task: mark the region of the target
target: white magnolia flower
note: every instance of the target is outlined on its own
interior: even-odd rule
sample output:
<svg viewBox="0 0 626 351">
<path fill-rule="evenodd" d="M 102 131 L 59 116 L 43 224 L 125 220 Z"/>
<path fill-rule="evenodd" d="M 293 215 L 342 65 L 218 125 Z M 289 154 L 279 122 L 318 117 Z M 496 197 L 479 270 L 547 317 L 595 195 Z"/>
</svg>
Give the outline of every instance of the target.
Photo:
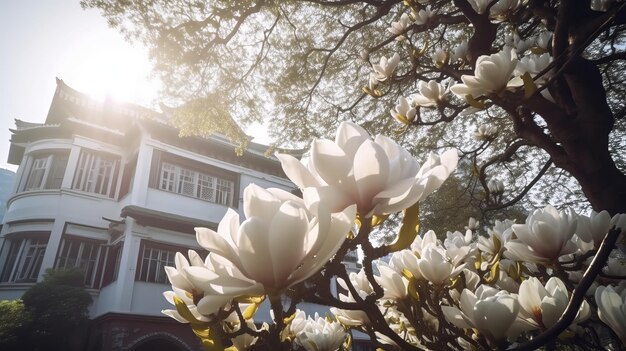
<svg viewBox="0 0 626 351">
<path fill-rule="evenodd" d="M 422 276 L 424 278 L 434 284 L 439 285 L 445 283 L 451 277 L 459 274 L 463 269 L 465 265 L 460 265 L 456 266 L 448 257 L 445 250 L 441 247 L 433 245 L 427 245 L 422 251 L 417 263 Z"/>
<path fill-rule="evenodd" d="M 475 231 L 479 229 L 480 227 L 480 221 L 477 220 L 473 217 L 469 217 L 468 222 L 468 224 L 465 228 L 466 230 Z"/>
<path fill-rule="evenodd" d="M 405 97 L 401 97 L 398 99 L 398 103 L 393 110 L 390 111 L 391 115 L 398 121 L 403 124 L 409 124 L 413 121 L 415 117 L 417 112 L 415 107 L 411 106 Z"/>
<path fill-rule="evenodd" d="M 413 94 L 411 97 L 414 103 L 419 106 L 428 107 L 437 105 L 444 100 L 446 96 L 449 92 L 449 86 L 436 81 L 437 80 L 430 80 L 429 82 L 419 81 L 417 84 L 419 94 Z"/>
<path fill-rule="evenodd" d="M 450 62 L 453 63 L 457 61 L 469 62 L 468 53 L 468 45 L 467 41 L 464 41 L 456 45 L 450 58 Z"/>
<path fill-rule="evenodd" d="M 468 1 L 476 13 L 480 14 L 484 14 L 488 5 L 490 4 L 491 0 L 468 0 Z"/>
<path fill-rule="evenodd" d="M 199 267 L 204 267 L 204 262 L 195 251 L 189 250 L 189 255 L 191 263 L 178 251 L 175 256 L 175 267 L 165 266 L 165 271 L 172 286 L 172 291 L 166 291 L 163 294 L 167 301 L 173 305 L 175 296 L 182 300 L 195 318 L 202 321 L 209 321 L 214 314 L 231 302 L 232 296 L 224 295 L 217 292 L 207 285 L 194 284 L 193 279 L 189 276 L 184 268 L 192 266 Z M 172 310 L 163 310 L 162 313 L 171 317 L 182 323 L 189 323 L 174 309 Z"/>
<path fill-rule="evenodd" d="M 499 0 L 489 9 L 490 13 L 489 17 L 495 22 L 499 22 L 506 21 L 526 0 Z"/>
<path fill-rule="evenodd" d="M 538 74 L 542 72 L 552 63 L 552 57 L 549 53 L 545 53 L 540 55 L 533 54 L 526 56 L 519 60 L 513 75 L 520 76 L 525 73 L 529 73 L 532 78 L 535 78 Z M 545 84 L 551 75 L 551 71 L 548 71 L 541 76 L 535 79 L 536 84 Z"/>
<path fill-rule="evenodd" d="M 511 48 L 515 49 L 515 51 L 519 53 L 523 53 L 531 47 L 534 41 L 530 39 L 526 40 L 521 39 L 517 33 L 512 33 L 505 35 L 504 41 L 505 45 Z"/>
<path fill-rule="evenodd" d="M 592 0 L 590 6 L 591 9 L 595 11 L 606 12 L 614 0 Z"/>
<path fill-rule="evenodd" d="M 297 320 L 292 321 L 292 327 L 295 323 L 297 330 L 291 330 L 296 336 L 295 342 L 308 351 L 335 351 L 339 349 L 344 342 L 347 335 L 340 323 L 334 322 L 330 322 L 316 313 L 314 318 L 309 317 L 305 320 Z M 297 318 L 302 319 L 304 313 L 300 311 L 302 313 L 296 315 Z"/>
<path fill-rule="evenodd" d="M 490 141 L 494 139 L 497 134 L 498 130 L 495 126 L 488 125 L 482 124 L 484 125 L 479 126 L 474 133 L 474 136 L 477 140 L 482 141 Z"/>
<path fill-rule="evenodd" d="M 497 179 L 490 179 L 487 184 L 488 190 L 493 194 L 502 194 L 504 191 L 504 186 L 503 182 Z"/>
<path fill-rule="evenodd" d="M 390 77 L 393 73 L 399 63 L 400 59 L 399 54 L 395 53 L 389 60 L 385 57 L 381 57 L 381 58 L 378 64 L 373 64 L 372 67 L 378 81 L 384 81 Z"/>
<path fill-rule="evenodd" d="M 312 141 L 311 156 L 306 166 L 291 155 L 277 154 L 287 177 L 303 191 L 305 199 L 309 205 L 316 199 L 330 201 L 332 210 L 342 209 L 351 204 L 357 204 L 358 211 L 364 219 L 377 214 L 385 214 L 394 213 L 407 208 L 424 198 L 438 188 L 454 169 L 458 159 L 456 150 L 449 150 L 440 155 L 431 154 L 426 162 L 420 167 L 415 158 L 389 138 L 379 135 L 373 141 L 365 130 L 356 124 L 343 122 L 338 129 L 335 142 L 324 139 Z"/>
<path fill-rule="evenodd" d="M 376 281 L 384 290 L 384 299 L 398 300 L 402 300 L 406 298 L 408 294 L 407 290 L 408 288 L 408 281 L 404 277 L 383 261 L 378 261 L 378 268 L 380 275 L 375 275 L 374 277 Z"/>
<path fill-rule="evenodd" d="M 593 242 L 596 247 L 598 247 L 612 226 L 611 221 L 611 217 L 608 211 L 604 210 L 598 213 L 593 210 L 590 215 L 591 216 L 579 215 L 578 220 L 578 224 L 576 233 L 578 237 L 586 242 Z"/>
<path fill-rule="evenodd" d="M 477 289 L 475 293 L 465 288 L 461 294 L 459 308 L 448 306 L 441 306 L 442 310 L 446 319 L 451 323 L 460 328 L 476 328 L 489 339 L 493 341 L 498 341 L 503 339 L 511 334 L 510 329 L 515 321 L 519 311 L 519 304 L 517 300 L 514 296 L 507 293 L 485 285 L 481 285 Z"/>
<path fill-rule="evenodd" d="M 550 278 L 544 287 L 536 277 L 530 277 L 522 282 L 519 288 L 519 301 L 521 309 L 518 319 L 532 329 L 540 329 L 544 330 L 553 326 L 557 322 L 564 312 L 569 302 L 569 292 L 564 284 L 559 278 L 555 277 Z M 591 312 L 589 304 L 584 300 L 573 323 L 578 323 L 586 319 L 590 316 Z"/>
<path fill-rule="evenodd" d="M 448 63 L 449 59 L 449 55 L 448 55 L 447 51 L 444 50 L 440 48 L 438 48 L 431 56 L 431 58 L 436 67 L 440 68 L 444 66 Z"/>
<path fill-rule="evenodd" d="M 427 24 L 430 19 L 435 15 L 435 11 L 431 11 L 430 6 L 427 7 L 422 9 L 418 11 L 412 11 L 412 15 L 416 24 L 421 25 Z"/>
<path fill-rule="evenodd" d="M 486 254 L 488 259 L 495 256 L 500 252 L 504 250 L 505 244 L 511 239 L 513 232 L 511 227 L 514 223 L 513 221 L 509 220 L 502 221 L 496 220 L 493 228 L 488 228 L 487 231 L 488 237 L 480 236 L 478 238 L 477 246 L 479 250 Z"/>
<path fill-rule="evenodd" d="M 355 206 L 348 207 L 341 212 L 331 214 L 327 204 L 319 204 L 316 212 L 310 213 L 305 207 L 303 200 L 281 189 L 267 189 L 251 184 L 244 191 L 244 212 L 247 218 L 240 226 L 239 215 L 230 208 L 219 225 L 217 232 L 207 228 L 196 228 L 196 235 L 199 244 L 210 252 L 208 259 L 210 268 L 186 267 L 187 274 L 198 282 L 204 282 L 220 292 L 233 295 L 254 295 L 279 291 L 304 280 L 317 272 L 336 252 L 345 239 L 355 217 Z"/>
<path fill-rule="evenodd" d="M 406 14 L 402 14 L 400 20 L 395 22 L 392 22 L 390 28 L 388 28 L 388 31 L 394 35 L 397 35 L 396 40 L 400 41 L 402 40 L 406 40 L 404 33 L 409 25 L 410 25 L 410 20 L 409 16 L 405 13 Z"/>
<path fill-rule="evenodd" d="M 370 321 L 366 313 L 361 310 L 343 310 L 331 307 L 331 311 L 338 321 L 344 325 L 349 326 L 354 326 L 369 325 Z M 365 272 L 362 268 L 358 273 L 350 272 L 349 277 L 351 283 L 354 287 L 357 293 L 361 299 L 365 299 L 366 297 L 374 292 L 372 287 L 366 276 Z M 337 278 L 337 282 L 346 292 L 347 290 L 349 295 L 339 294 L 339 300 L 346 302 L 357 302 L 352 295 L 346 282 L 341 278 Z"/>
<path fill-rule="evenodd" d="M 420 255 L 424 249 L 429 245 L 437 245 L 439 242 L 435 233 L 433 230 L 430 230 L 422 236 L 417 236 L 411 245 L 411 249 Z"/>
<path fill-rule="evenodd" d="M 611 328 L 624 344 L 626 344 L 626 289 L 622 290 L 621 294 L 616 291 L 612 286 L 599 286 L 596 290 L 595 297 L 598 308 L 598 317 Z"/>
<path fill-rule="evenodd" d="M 517 64 L 517 57 L 510 50 L 506 50 L 488 56 L 484 55 L 479 57 L 476 62 L 474 75 L 463 75 L 461 78 L 464 83 L 452 85 L 451 91 L 455 94 L 463 98 L 470 94 L 475 98 L 487 94 L 497 94 L 505 89 Z"/>
<path fill-rule="evenodd" d="M 553 33 L 549 31 L 546 31 L 539 34 L 536 39 L 536 45 L 541 48 L 547 50 L 549 45 L 550 44 L 552 39 Z"/>
<path fill-rule="evenodd" d="M 577 216 L 571 209 L 566 211 L 560 211 L 551 206 L 547 206 L 546 208 L 537 210 L 527 217 L 525 224 L 514 224 L 512 228 L 518 239 L 512 240 L 505 244 L 507 250 L 504 255 L 511 259 L 521 261 L 528 261 L 537 263 L 542 262 L 554 262 L 561 256 L 575 252 L 578 248 L 571 240 L 576 229 L 577 221 Z"/>
</svg>

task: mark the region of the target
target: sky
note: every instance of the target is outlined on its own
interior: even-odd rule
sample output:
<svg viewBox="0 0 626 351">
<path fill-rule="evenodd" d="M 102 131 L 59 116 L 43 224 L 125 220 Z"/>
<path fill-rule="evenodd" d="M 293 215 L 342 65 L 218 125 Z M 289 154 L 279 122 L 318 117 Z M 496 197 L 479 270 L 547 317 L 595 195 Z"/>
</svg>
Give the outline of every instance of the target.
<svg viewBox="0 0 626 351">
<path fill-rule="evenodd" d="M 78 0 L 0 0 L 0 89 L 0 167 L 15 171 L 17 166 L 7 164 L 10 135 L 9 128 L 15 128 L 14 118 L 32 122 L 44 122 L 56 87 L 55 77 L 62 79 L 71 87 L 101 100 L 108 96 L 118 100 L 136 103 L 148 107 L 158 106 L 159 80 L 149 77 L 152 67 L 145 47 L 127 42 L 117 30 L 110 28 L 97 10 L 82 10 Z M 265 142 L 262 138 L 255 138 L 254 142 Z"/>
</svg>

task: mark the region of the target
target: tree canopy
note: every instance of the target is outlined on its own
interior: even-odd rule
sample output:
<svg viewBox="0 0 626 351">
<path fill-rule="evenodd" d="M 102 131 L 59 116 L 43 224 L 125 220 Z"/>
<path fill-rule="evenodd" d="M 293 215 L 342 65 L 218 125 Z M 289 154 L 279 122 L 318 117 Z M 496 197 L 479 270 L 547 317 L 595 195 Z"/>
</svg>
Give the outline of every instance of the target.
<svg viewBox="0 0 626 351">
<path fill-rule="evenodd" d="M 568 1 L 406 0 L 213 1 L 209 2 L 185 0 L 146 2 L 108 0 L 82 0 L 83 7 L 99 8 L 111 26 L 117 27 L 130 38 L 147 44 L 155 64 L 155 73 L 165 82 L 164 97 L 178 103 L 207 101 L 223 114 L 232 115 L 239 123 L 265 122 L 273 138 L 293 144 L 328 135 L 344 120 L 355 121 L 373 133 L 396 134 L 397 140 L 414 152 L 453 146 L 465 152 L 470 175 L 482 185 L 482 208 L 489 209 L 519 199 L 534 186 L 536 203 L 557 202 L 581 206 L 577 182 L 595 210 L 624 211 L 625 184 L 624 89 L 624 26 L 626 11 L 621 1 Z M 389 115 L 401 98 L 421 93 L 424 83 L 433 80 L 448 86 L 475 72 L 478 58 L 507 49 L 513 49 L 517 61 L 533 67 L 519 68 L 532 76 L 520 87 L 469 98 L 448 94 L 432 105 L 411 103 L 416 112 L 401 125 Z M 235 131 L 218 117 L 204 116 L 194 124 L 193 131 L 203 134 L 217 130 L 232 137 Z M 371 78 L 377 67 L 397 53 L 401 59 L 387 79 Z M 504 182 L 506 194 L 497 205 L 486 184 L 493 178 Z M 498 133 L 488 139 L 474 140 L 471 134 L 481 126 L 493 127 Z"/>
</svg>

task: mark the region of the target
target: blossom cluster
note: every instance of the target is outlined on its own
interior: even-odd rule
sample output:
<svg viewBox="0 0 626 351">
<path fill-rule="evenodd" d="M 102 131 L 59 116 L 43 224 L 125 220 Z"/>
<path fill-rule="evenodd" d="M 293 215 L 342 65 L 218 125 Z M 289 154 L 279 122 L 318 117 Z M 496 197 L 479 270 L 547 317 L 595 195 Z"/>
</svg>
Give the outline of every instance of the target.
<svg viewBox="0 0 626 351">
<path fill-rule="evenodd" d="M 175 267 L 165 268 L 173 289 L 164 295 L 177 308 L 163 313 L 190 325 L 204 341 L 214 346 L 229 338 L 238 351 L 256 346 L 273 347 L 272 341 L 307 350 L 335 350 L 349 346 L 351 331 L 358 330 L 371 336 L 374 343 L 393 348 L 437 349 L 439 344 L 454 349 L 476 349 L 496 348 L 530 339 L 556 324 L 563 314 L 574 290 L 607 232 L 614 228 L 626 229 L 626 215 L 610 215 L 604 211 L 587 216 L 549 206 L 535 211 L 520 225 L 506 219 L 484 229 L 472 218 L 464 231 L 448 232 L 442 241 L 432 230 L 417 236 L 415 208 L 420 201 L 439 187 L 457 165 L 455 150 L 430 155 L 422 165 L 404 149 L 386 137 L 378 136 L 373 139 L 359 126 L 347 122 L 340 125 L 334 141 L 322 139 L 314 141 L 306 164 L 288 155 L 277 155 L 289 177 L 302 191 L 302 198 L 280 189 L 264 189 L 253 184 L 244 189 L 243 210 L 246 218 L 241 224 L 238 212 L 229 209 L 217 229 L 196 228 L 197 243 L 209 252 L 203 261 L 195 251 L 189 251 L 189 261 L 180 253 L 176 255 Z M 563 338 L 577 340 L 584 337 L 588 321 L 603 322 L 619 338 L 626 340 L 624 331 L 626 286 L 620 279 L 626 276 L 626 266 L 616 257 L 610 256 L 603 275 L 595 281 Z M 368 236 L 388 215 L 404 210 L 405 216 L 395 243 L 377 248 L 371 246 Z M 361 271 L 346 272 L 337 256 L 355 248 L 360 244 L 366 255 Z M 331 306 L 327 318 L 306 316 L 296 305 L 303 299 L 319 300 Z M 264 300 L 270 300 L 273 324 L 254 324 L 255 314 Z M 342 292 L 334 297 L 327 284 L 320 282 L 335 273 Z"/>
<path fill-rule="evenodd" d="M 580 290 L 604 241 L 612 234 L 623 242 L 626 229 L 626 215 L 600 211 L 585 215 L 549 206 L 534 211 L 521 223 L 506 219 L 482 226 L 471 217 L 464 230 L 444 234 L 419 228 L 419 203 L 438 189 L 457 167 L 458 157 L 456 149 L 427 155 L 421 165 L 416 157 L 385 135 L 372 136 L 355 123 L 341 122 L 334 140 L 318 139 L 312 142 L 306 163 L 288 154 L 276 154 L 286 175 L 300 191 L 301 197 L 283 189 L 265 189 L 253 184 L 243 191 L 243 216 L 230 208 L 216 229 L 196 228 L 197 243 L 209 253 L 204 260 L 195 251 L 176 255 L 175 266 L 165 268 L 173 289 L 163 295 L 176 308 L 162 312 L 183 323 L 188 323 L 208 349 L 349 350 L 354 335 L 366 335 L 374 345 L 387 349 L 468 350 L 501 349 L 536 339 L 559 324 L 576 295 L 584 295 L 558 342 L 565 344 L 584 344 L 590 339 L 626 344 L 626 266 L 621 251 L 615 249 L 603 263 L 602 270 L 588 289 Z M 458 43 L 453 50 L 435 45 L 416 46 L 414 33 L 435 26 L 440 14 L 424 0 L 404 2 L 415 5 L 391 22 L 386 34 L 394 45 L 409 45 L 412 61 L 426 58 L 437 73 L 418 75 L 413 90 L 400 96 L 389 114 L 404 126 L 424 121 L 422 111 L 444 112 L 454 108 L 462 115 L 490 108 L 491 102 L 508 96 L 554 100 L 546 88 L 552 77 L 551 32 L 524 38 L 512 30 L 490 54 L 472 58 L 467 40 Z M 371 70 L 364 92 L 377 99 L 385 94 L 383 88 L 412 75 L 398 52 L 371 62 L 368 51 L 360 55 Z M 503 23 L 526 5 L 524 0 L 469 0 L 469 8 L 492 24 Z M 400 219 L 394 243 L 374 247 L 370 235 L 381 229 L 390 216 Z M 488 201 L 498 202 L 504 197 L 505 185 L 499 178 L 482 179 Z M 484 146 L 497 140 L 499 130 L 489 123 L 477 126 L 474 137 Z M 327 316 L 308 316 L 298 307 L 301 302 L 315 302 L 329 305 Z M 361 270 L 347 271 L 342 261 L 346 253 L 359 249 L 363 253 Z M 257 313 L 263 304 L 270 304 L 271 314 L 261 319 Z M 592 1 L 592 10 L 603 11 L 611 2 Z M 444 78 L 450 67 L 466 73 Z"/>
</svg>

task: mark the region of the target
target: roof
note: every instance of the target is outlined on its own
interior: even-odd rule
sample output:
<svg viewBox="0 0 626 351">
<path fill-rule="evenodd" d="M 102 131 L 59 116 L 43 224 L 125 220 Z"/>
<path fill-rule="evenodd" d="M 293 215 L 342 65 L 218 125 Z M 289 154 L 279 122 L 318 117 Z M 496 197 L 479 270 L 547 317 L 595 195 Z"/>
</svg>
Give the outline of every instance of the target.
<svg viewBox="0 0 626 351">
<path fill-rule="evenodd" d="M 165 212 L 154 210 L 139 206 L 133 205 L 123 207 L 120 216 L 123 217 L 130 217 L 136 220 L 137 223 L 144 226 L 148 226 L 166 229 L 195 235 L 194 227 L 204 227 L 212 229 L 217 229 L 217 223 L 212 222 Z"/>
</svg>

